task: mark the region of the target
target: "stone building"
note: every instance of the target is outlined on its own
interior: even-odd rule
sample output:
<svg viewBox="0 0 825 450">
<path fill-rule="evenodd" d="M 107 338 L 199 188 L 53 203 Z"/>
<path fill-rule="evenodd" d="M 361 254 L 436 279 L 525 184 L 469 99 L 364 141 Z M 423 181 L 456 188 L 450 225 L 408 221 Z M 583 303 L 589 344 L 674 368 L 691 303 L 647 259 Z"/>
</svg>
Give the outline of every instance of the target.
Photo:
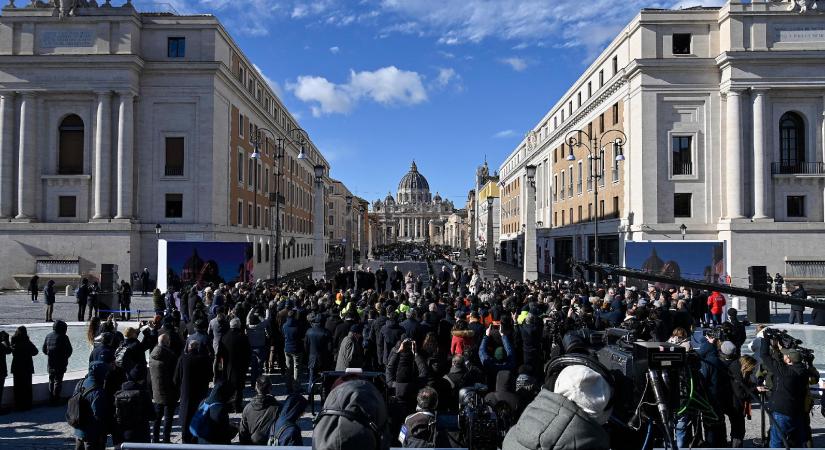
<svg viewBox="0 0 825 450">
<path fill-rule="evenodd" d="M 274 200 L 280 197 L 280 273 L 285 274 L 312 266 L 313 194 L 314 165 L 323 165 L 326 180 L 330 165 L 311 141 L 298 142 L 298 123 L 214 16 L 137 12 L 129 1 L 121 5 L 86 6 L 65 12 L 41 2 L 4 6 L 0 20 L 0 213 L 0 288 L 14 288 L 34 273 L 74 284 L 80 276 L 98 278 L 105 263 L 116 265 L 121 279 L 146 267 L 156 274 L 158 227 L 161 239 L 253 242 L 256 278 L 268 278 L 275 258 Z M 267 128 L 257 155 L 252 142 L 260 128 Z M 283 158 L 276 158 L 276 138 L 287 138 Z"/>
<path fill-rule="evenodd" d="M 724 242 L 726 271 L 735 285 L 748 285 L 747 266 L 762 265 L 788 279 L 825 280 L 825 121 L 825 15 L 822 1 L 807 0 L 781 1 L 754 0 L 749 2 L 731 1 L 721 7 L 674 10 L 644 9 L 626 26 L 531 130 L 500 166 L 502 184 L 502 243 L 517 237 L 521 224 L 531 219 L 543 224 L 538 230 L 539 271 L 570 275 L 569 257 L 590 259 L 593 251 L 594 217 L 599 217 L 599 260 L 623 264 L 625 242 L 653 240 L 708 240 Z M 526 217 L 527 165 L 536 166 L 535 219 Z M 594 168 L 586 148 L 565 146 L 571 138 L 584 140 L 596 154 L 604 147 L 605 158 Z M 623 134 L 625 162 L 617 163 L 614 141 Z M 595 169 L 605 174 L 599 181 L 589 179 Z M 594 200 L 594 182 L 598 183 L 599 199 Z"/>
<path fill-rule="evenodd" d="M 409 172 L 403 176 L 399 183 L 396 195 L 388 194 L 384 200 L 377 200 L 373 202 L 371 215 L 377 220 L 379 232 L 376 239 L 377 243 L 405 242 L 436 243 L 443 242 L 444 225 L 449 217 L 455 210 L 452 202 L 444 199 L 437 193 L 432 197 L 427 179 L 419 172 L 416 163 L 412 162 Z"/>
</svg>

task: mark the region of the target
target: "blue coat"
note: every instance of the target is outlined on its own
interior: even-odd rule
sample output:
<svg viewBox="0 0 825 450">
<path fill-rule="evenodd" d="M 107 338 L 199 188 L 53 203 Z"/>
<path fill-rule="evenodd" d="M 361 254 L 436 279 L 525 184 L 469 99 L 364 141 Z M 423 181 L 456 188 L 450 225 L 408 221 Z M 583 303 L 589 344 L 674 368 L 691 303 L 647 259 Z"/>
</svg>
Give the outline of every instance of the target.
<svg viewBox="0 0 825 450">
<path fill-rule="evenodd" d="M 86 441 L 96 441 L 107 434 L 107 424 L 110 418 L 114 414 L 113 408 L 112 399 L 106 392 L 103 387 L 109 368 L 108 364 L 98 361 L 96 361 L 90 364 L 88 377 L 79 385 L 86 389 L 85 399 L 90 406 L 92 417 L 83 417 L 83 424 L 81 428 L 75 428 L 75 436 L 80 439 Z"/>
<path fill-rule="evenodd" d="M 303 353 L 303 340 L 304 334 L 302 328 L 294 318 L 287 318 L 287 319 L 282 328 L 284 339 L 284 352 L 287 353 L 298 354 Z"/>
</svg>

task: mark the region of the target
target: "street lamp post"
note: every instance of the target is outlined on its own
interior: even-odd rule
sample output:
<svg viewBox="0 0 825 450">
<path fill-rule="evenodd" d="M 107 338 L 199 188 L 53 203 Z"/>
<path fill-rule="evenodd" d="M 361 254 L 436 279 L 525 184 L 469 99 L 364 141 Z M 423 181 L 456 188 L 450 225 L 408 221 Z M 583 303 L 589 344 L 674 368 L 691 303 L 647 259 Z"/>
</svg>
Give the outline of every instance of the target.
<svg viewBox="0 0 825 450">
<path fill-rule="evenodd" d="M 495 251 L 493 239 L 494 234 L 493 227 L 493 212 L 494 198 L 488 195 L 487 200 L 487 223 L 486 232 L 487 236 L 486 249 L 485 278 L 489 278 L 492 279 L 497 277 L 495 266 Z"/>
<path fill-rule="evenodd" d="M 605 157 L 605 146 L 601 144 L 609 134 L 616 134 L 615 140 L 608 142 L 613 145 L 614 154 L 614 158 L 616 162 L 624 161 L 623 148 L 627 140 L 626 134 L 620 130 L 610 130 L 606 131 L 597 137 L 595 136 L 591 137 L 588 133 L 582 130 L 573 130 L 568 133 L 566 141 L 569 149 L 569 153 L 566 159 L 568 161 L 575 161 L 574 147 L 582 147 L 587 150 L 590 167 L 590 173 L 589 178 L 593 181 L 594 203 L 594 245 L 593 249 L 594 253 L 593 262 L 598 264 L 599 260 L 598 226 L 599 220 L 598 188 L 599 182 L 604 176 L 604 168 L 601 164 Z M 582 135 L 586 136 L 587 141 L 582 141 Z"/>
<path fill-rule="evenodd" d="M 359 202 L 358 210 L 359 214 L 357 222 L 358 227 L 357 231 L 358 237 L 358 243 L 359 255 L 360 263 L 363 264 L 365 256 L 364 247 L 364 242 L 363 235 L 366 231 L 366 224 L 364 221 L 364 216 L 365 208 L 363 204 Z"/>
<path fill-rule="evenodd" d="M 351 267 L 353 264 L 352 239 L 352 206 L 353 198 L 350 194 L 345 197 L 346 203 L 346 216 L 345 249 L 345 258 L 344 267 Z"/>
<path fill-rule="evenodd" d="M 270 265 L 270 278 L 277 284 L 280 270 L 280 218 L 279 211 L 282 197 L 280 191 L 280 182 L 283 175 L 283 161 L 287 142 L 291 143 L 299 148 L 298 159 L 308 159 L 304 148 L 309 140 L 308 134 L 301 128 L 289 128 L 285 134 L 261 127 L 257 129 L 253 139 L 254 150 L 253 154 L 260 158 L 260 147 L 263 135 L 270 134 L 276 141 L 273 158 L 278 161 L 277 171 L 273 168 L 276 179 L 274 197 L 270 192 L 270 204 L 274 206 L 274 220 L 270 227 L 272 230 L 274 243 L 273 261 Z M 257 173 L 254 181 L 256 190 L 255 201 L 255 210 L 253 214 L 257 216 Z M 255 169 L 257 170 L 257 163 Z"/>
<path fill-rule="evenodd" d="M 319 164 L 314 165 L 315 183 L 315 193 L 313 232 L 313 270 L 312 277 L 315 281 L 326 277 L 324 238 L 324 222 L 325 224 L 323 178 L 325 170 L 325 166 Z"/>
<path fill-rule="evenodd" d="M 535 165 L 525 165 L 527 194 L 526 203 L 526 218 L 524 244 L 524 254 L 523 281 L 534 281 L 538 279 L 537 255 L 536 244 L 536 223 L 535 219 L 536 213 L 535 197 L 536 187 L 535 181 L 536 169 Z"/>
</svg>

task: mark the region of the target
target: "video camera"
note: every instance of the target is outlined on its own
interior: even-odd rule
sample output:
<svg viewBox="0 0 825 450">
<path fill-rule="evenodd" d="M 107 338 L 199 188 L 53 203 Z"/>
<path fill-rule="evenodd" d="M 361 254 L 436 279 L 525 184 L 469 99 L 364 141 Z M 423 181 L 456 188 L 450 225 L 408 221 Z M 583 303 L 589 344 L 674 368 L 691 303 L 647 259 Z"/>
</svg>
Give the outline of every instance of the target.
<svg viewBox="0 0 825 450">
<path fill-rule="evenodd" d="M 773 328 L 767 328 L 763 330 L 763 337 L 767 340 L 777 342 L 782 348 L 791 349 L 798 351 L 805 366 L 812 369 L 814 366 L 813 362 L 815 357 L 813 350 L 801 346 L 803 341 L 795 338 L 788 334 L 787 330 L 781 330 Z"/>
<path fill-rule="evenodd" d="M 703 336 L 712 338 L 721 342 L 728 341 L 732 340 L 733 334 L 733 330 L 729 323 L 724 323 L 724 324 L 703 329 Z"/>
<path fill-rule="evenodd" d="M 484 401 L 484 397 L 488 392 L 488 386 L 481 384 L 476 384 L 472 386 L 463 388 L 459 391 L 459 413 L 458 418 L 461 443 L 468 448 L 484 450 L 489 449 L 497 449 L 503 436 L 499 426 L 499 418 L 494 409 Z"/>
</svg>

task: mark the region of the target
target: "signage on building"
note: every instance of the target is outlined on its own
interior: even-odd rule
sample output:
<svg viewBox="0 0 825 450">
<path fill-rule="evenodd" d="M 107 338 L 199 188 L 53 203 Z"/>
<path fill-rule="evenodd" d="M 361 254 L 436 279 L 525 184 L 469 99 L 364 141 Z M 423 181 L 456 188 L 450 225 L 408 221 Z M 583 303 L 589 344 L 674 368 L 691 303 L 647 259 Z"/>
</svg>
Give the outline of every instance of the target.
<svg viewBox="0 0 825 450">
<path fill-rule="evenodd" d="M 818 24 L 816 25 L 794 26 L 787 25 L 777 26 L 775 29 L 776 42 L 825 42 L 825 24 Z"/>
<path fill-rule="evenodd" d="M 95 42 L 95 32 L 92 30 L 49 30 L 47 31 L 42 31 L 39 35 L 38 43 L 41 48 L 56 48 L 79 47 L 93 47 Z"/>
</svg>

